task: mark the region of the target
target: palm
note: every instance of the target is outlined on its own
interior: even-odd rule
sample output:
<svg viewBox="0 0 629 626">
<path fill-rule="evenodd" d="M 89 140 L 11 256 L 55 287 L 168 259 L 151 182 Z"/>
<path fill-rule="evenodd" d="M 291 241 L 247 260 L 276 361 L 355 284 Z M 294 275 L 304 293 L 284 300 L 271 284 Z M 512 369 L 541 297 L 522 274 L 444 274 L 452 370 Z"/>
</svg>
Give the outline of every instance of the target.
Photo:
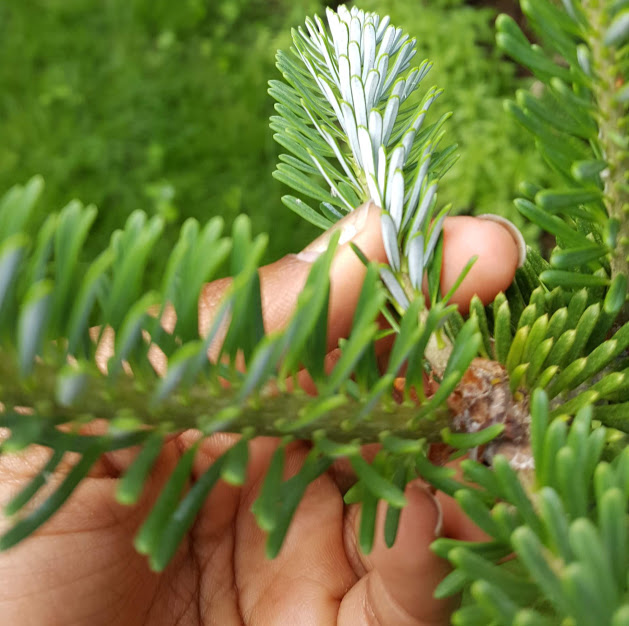
<svg viewBox="0 0 629 626">
<path fill-rule="evenodd" d="M 427 575 L 436 580 L 443 575 L 443 568 L 426 567 L 426 544 L 434 537 L 435 511 L 428 501 L 419 504 L 427 514 L 405 525 L 389 559 L 383 546 L 377 546 L 371 559 L 390 561 L 398 570 L 403 553 L 417 576 L 387 588 L 395 579 L 376 562 L 373 572 L 369 561 L 355 550 L 354 509 L 345 509 L 340 491 L 331 475 L 324 475 L 310 487 L 295 517 L 280 555 L 273 561 L 265 556 L 265 537 L 249 511 L 277 441 L 269 438 L 252 441 L 249 476 L 242 489 L 222 483 L 213 491 L 173 562 L 161 576 L 150 572 L 145 559 L 135 552 L 131 540 L 181 453 L 189 446 L 196 434 L 189 432 L 166 444 L 141 502 L 131 509 L 115 503 L 113 494 L 123 458 L 112 455 L 103 459 L 90 478 L 84 481 L 61 512 L 37 535 L 4 556 L 0 564 L 2 614 L 9 623 L 117 625 L 140 624 L 161 625 L 252 624 L 371 624 L 371 612 L 400 613 L 395 624 L 439 624 L 449 609 L 431 599 L 432 588 L 420 589 Z M 196 458 L 193 480 L 233 441 L 226 434 L 207 439 Z M 26 480 L 39 459 L 4 460 L 0 472 Z M 306 444 L 298 443 L 289 451 L 287 472 L 296 472 L 307 451 Z M 406 588 L 415 593 L 409 605 Z M 10 497 L 8 488 L 2 499 Z M 51 602 L 40 601 L 47 595 Z"/>
</svg>

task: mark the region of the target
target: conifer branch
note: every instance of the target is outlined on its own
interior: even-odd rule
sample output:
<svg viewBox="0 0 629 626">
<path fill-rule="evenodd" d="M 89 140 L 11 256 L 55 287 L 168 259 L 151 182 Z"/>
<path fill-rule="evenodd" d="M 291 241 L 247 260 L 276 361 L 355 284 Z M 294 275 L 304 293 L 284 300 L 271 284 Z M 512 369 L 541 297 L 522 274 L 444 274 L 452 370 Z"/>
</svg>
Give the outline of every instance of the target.
<svg viewBox="0 0 629 626">
<path fill-rule="evenodd" d="M 627 175 L 629 168 L 629 147 L 626 136 L 627 115 L 626 104 L 618 95 L 619 88 L 623 86 L 628 77 L 621 72 L 621 56 L 627 56 L 607 36 L 614 17 L 609 3 L 598 0 L 584 0 L 582 7 L 589 28 L 585 29 L 587 43 L 591 53 L 591 68 L 593 75 L 592 87 L 595 103 L 594 109 L 599 129 L 599 140 L 603 156 L 607 163 L 607 170 L 601 174 L 605 185 L 605 202 L 609 217 L 614 223 L 613 229 L 618 231 L 617 244 L 611 248 L 611 269 L 612 277 L 622 274 L 629 277 L 629 189 Z M 624 308 L 623 319 L 627 319 L 629 312 Z"/>
<path fill-rule="evenodd" d="M 391 432 L 401 438 L 424 439 L 430 442 L 440 441 L 442 430 L 451 424 L 451 415 L 446 407 L 434 409 L 430 419 L 416 420 L 417 408 L 414 402 L 396 403 L 392 401 L 374 405 L 367 419 L 357 422 L 353 418 L 365 408 L 366 402 L 340 396 L 315 421 L 299 426 L 295 423 L 316 404 L 316 399 L 299 390 L 290 393 L 274 391 L 243 401 L 239 398 L 242 387 L 235 383 L 230 389 L 214 385 L 195 384 L 170 395 L 157 405 L 147 402 L 158 388 L 159 380 L 121 375 L 110 381 L 94 368 L 89 375 L 86 367 L 81 370 L 82 389 L 69 405 L 60 401 L 59 386 L 59 365 L 48 362 L 37 363 L 27 381 L 19 380 L 13 367 L 13 360 L 0 351 L 0 386 L 5 413 L 0 415 L 0 426 L 19 425 L 20 416 L 15 417 L 14 409 L 26 409 L 27 414 L 32 410 L 51 426 L 69 423 L 79 424 L 101 419 L 114 425 L 114 430 L 124 424 L 125 429 L 157 428 L 173 432 L 199 428 L 205 435 L 220 431 L 243 432 L 252 427 L 256 435 L 281 437 L 288 434 L 297 439 L 311 439 L 317 431 L 336 441 L 378 442 L 383 432 Z"/>
</svg>

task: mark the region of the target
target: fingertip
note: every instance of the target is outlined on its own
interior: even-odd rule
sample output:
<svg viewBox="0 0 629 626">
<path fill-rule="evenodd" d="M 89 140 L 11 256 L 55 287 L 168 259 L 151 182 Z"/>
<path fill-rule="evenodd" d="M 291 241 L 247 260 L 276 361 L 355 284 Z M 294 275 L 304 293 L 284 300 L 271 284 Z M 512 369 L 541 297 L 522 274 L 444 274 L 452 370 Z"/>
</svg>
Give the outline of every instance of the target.
<svg viewBox="0 0 629 626">
<path fill-rule="evenodd" d="M 362 569 L 354 569 L 361 579 L 348 595 L 344 603 L 369 607 L 369 612 L 377 616 L 382 624 L 446 624 L 456 602 L 451 599 L 440 600 L 433 598 L 434 590 L 449 571 L 449 564 L 430 550 L 431 543 L 442 534 L 443 516 L 440 504 L 419 479 L 407 485 L 405 492 L 408 503 L 401 512 L 396 537 L 392 546 L 388 547 L 384 540 L 384 527 L 387 508 L 382 502 L 379 506 L 374 547 L 369 555 L 364 555 L 356 548 Z M 357 527 L 359 514 L 354 522 Z"/>
<path fill-rule="evenodd" d="M 444 258 L 441 276 L 442 293 L 447 293 L 454 284 L 471 258 L 477 257 L 472 267 L 450 301 L 458 306 L 461 313 L 467 313 L 471 299 L 475 294 L 486 304 L 490 303 L 500 291 L 506 290 L 513 281 L 520 258 L 520 251 L 518 243 L 508 229 L 496 221 L 463 216 L 448 218 L 444 223 Z"/>
<path fill-rule="evenodd" d="M 384 262 L 386 258 L 380 227 L 381 209 L 372 202 L 368 202 L 352 211 L 298 254 L 288 254 L 275 262 L 259 268 L 261 302 L 264 328 L 267 333 L 283 328 L 289 321 L 295 310 L 313 263 L 327 250 L 334 231 L 341 231 L 340 241 L 333 260 L 330 272 L 330 294 L 327 351 L 337 348 L 339 338 L 348 336 L 361 290 L 366 268 L 349 244 L 355 243 L 369 260 Z M 199 333 L 203 337 L 207 335 L 221 303 L 232 283 L 232 278 L 223 278 L 204 285 L 198 300 Z M 217 331 L 209 352 L 210 359 L 215 361 L 227 331 L 228 325 L 225 321 Z"/>
<path fill-rule="evenodd" d="M 289 320 L 296 307 L 298 298 L 305 284 L 313 262 L 327 250 L 332 235 L 337 229 L 341 231 L 340 241 L 331 266 L 328 335 L 328 351 L 336 348 L 339 338 L 348 336 L 361 290 L 366 268 L 351 246 L 356 245 L 369 260 L 381 262 L 387 261 L 381 234 L 380 223 L 381 209 L 371 201 L 354 210 L 296 255 L 288 255 L 277 261 L 260 269 L 263 314 L 266 332 L 283 327 Z"/>
</svg>

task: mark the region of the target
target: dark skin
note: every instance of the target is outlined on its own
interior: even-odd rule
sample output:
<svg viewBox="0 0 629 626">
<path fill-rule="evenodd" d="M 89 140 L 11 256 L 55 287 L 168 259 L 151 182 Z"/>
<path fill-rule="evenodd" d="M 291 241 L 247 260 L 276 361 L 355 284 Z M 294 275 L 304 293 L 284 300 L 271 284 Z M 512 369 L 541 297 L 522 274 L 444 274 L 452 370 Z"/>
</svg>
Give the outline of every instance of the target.
<svg viewBox="0 0 629 626">
<path fill-rule="evenodd" d="M 274 561 L 265 557 L 265 534 L 258 528 L 250 510 L 278 440 L 262 437 L 251 441 L 247 480 L 241 488 L 218 482 L 170 565 L 160 575 L 149 571 L 146 559 L 134 551 L 132 539 L 183 452 L 199 437 L 197 431 L 185 431 L 166 443 L 139 503 L 131 508 L 117 504 L 114 497 L 116 480 L 133 459 L 133 450 L 104 455 L 59 513 L 30 538 L 0 556 L 0 615 L 3 623 L 19 626 L 126 626 L 144 624 L 155 626 L 262 625 L 435 626 L 448 623 L 454 602 L 434 600 L 432 591 L 448 571 L 448 565 L 428 549 L 437 535 L 479 540 L 481 536 L 447 496 L 433 496 L 418 479 L 405 489 L 409 505 L 403 510 L 396 542 L 389 550 L 378 533 L 374 551 L 364 556 L 357 546 L 358 505 L 344 506 L 342 491 L 351 478 L 342 469 L 324 474 L 309 487 L 299 507 L 280 554 Z M 447 290 L 472 254 L 480 258 L 454 298 L 464 312 L 474 292 L 487 302 L 512 281 L 517 263 L 517 246 L 505 228 L 493 222 L 468 218 L 449 218 L 445 223 L 443 289 Z M 311 267 L 307 256 L 289 256 L 260 270 L 266 330 L 283 326 Z M 341 246 L 333 263 L 328 346 L 332 353 L 339 338 L 348 335 L 364 269 L 346 244 Z M 25 454 L 0 457 L 0 504 L 7 502 L 44 463 L 49 451 L 30 448 Z M 385 261 L 376 207 L 371 207 L 354 240 L 370 258 Z M 236 439 L 236 435 L 220 434 L 204 440 L 195 458 L 192 481 L 203 473 Z M 201 332 L 206 329 L 228 280 L 207 284 L 200 298 Z M 286 474 L 296 473 L 308 451 L 308 443 L 297 441 L 288 447 Z M 155 365 L 158 370 L 164 365 L 156 354 Z M 106 345 L 98 357 L 106 361 Z M 0 518 L 0 531 L 8 524 Z"/>
</svg>

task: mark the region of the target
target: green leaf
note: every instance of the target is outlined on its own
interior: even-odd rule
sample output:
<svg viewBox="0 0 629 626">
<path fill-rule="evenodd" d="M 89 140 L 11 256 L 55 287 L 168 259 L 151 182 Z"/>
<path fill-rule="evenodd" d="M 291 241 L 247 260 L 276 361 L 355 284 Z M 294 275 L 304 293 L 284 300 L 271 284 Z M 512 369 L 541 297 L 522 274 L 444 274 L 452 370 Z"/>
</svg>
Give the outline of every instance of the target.
<svg viewBox="0 0 629 626">
<path fill-rule="evenodd" d="M 608 166 L 605 160 L 587 160 L 585 161 L 578 161 L 573 164 L 572 169 L 572 174 L 577 181 L 586 183 L 590 182 L 597 183 L 600 181 L 600 174 Z"/>
<path fill-rule="evenodd" d="M 452 433 L 448 427 L 441 431 L 443 442 L 454 448 L 461 449 L 467 449 L 485 445 L 500 435 L 504 430 L 504 424 L 493 424 L 473 433 Z"/>
<path fill-rule="evenodd" d="M 581 373 L 572 381 L 572 385 L 576 386 L 589 379 L 602 370 L 619 354 L 626 348 L 628 343 L 627 336 L 629 333 L 629 327 L 625 327 L 625 333 L 622 333 L 622 329 L 610 340 L 600 345 L 591 352 L 587 358 L 587 362 Z M 620 337 L 621 333 L 624 336 Z"/>
<path fill-rule="evenodd" d="M 465 479 L 474 483 L 480 486 L 490 494 L 492 499 L 501 498 L 504 496 L 503 492 L 494 472 L 489 468 L 483 464 L 469 459 L 466 459 L 461 462 L 461 467 L 463 470 Z"/>
<path fill-rule="evenodd" d="M 280 504 L 279 499 L 282 489 L 281 489 L 284 466 L 286 445 L 289 439 L 284 439 L 280 444 L 273 454 L 262 485 L 260 492 L 251 509 L 256 518 L 258 524 L 262 530 L 269 532 L 276 524 L 278 511 Z"/>
<path fill-rule="evenodd" d="M 162 449 L 164 441 L 164 435 L 156 430 L 148 436 L 141 449 L 123 476 L 119 481 L 116 490 L 116 497 L 117 501 L 123 504 L 130 505 L 135 504 L 140 496 L 145 485 L 149 474 L 156 461 L 158 456 Z"/>
<path fill-rule="evenodd" d="M 159 524 L 159 534 L 150 545 L 150 566 L 153 571 L 163 571 L 174 555 L 184 536 L 188 532 L 201 508 L 206 500 L 207 496 L 221 476 L 225 457 L 232 451 L 228 450 L 226 454 L 215 461 L 193 485 L 172 513 L 164 507 L 159 513 L 165 517 Z M 177 487 L 169 481 L 162 494 L 171 486 L 175 492 Z M 153 516 L 155 510 L 160 503 L 159 499 L 149 519 Z M 175 471 L 176 472 L 183 461 L 183 457 Z M 136 539 L 136 549 L 137 545 L 140 534 Z M 173 505 L 176 501 L 172 501 L 168 504 Z M 144 525 L 140 531 L 144 529 Z"/>
<path fill-rule="evenodd" d="M 566 249 L 557 248 L 553 251 L 550 261 L 552 266 L 561 270 L 572 269 L 585 266 L 593 261 L 597 261 L 609 252 L 606 247 L 595 245 L 592 245 L 583 247 Z"/>
<path fill-rule="evenodd" d="M 488 624 L 489 617 L 484 609 L 475 604 L 459 608 L 454 614 L 452 618 L 452 622 L 453 626 L 487 626 Z"/>
<path fill-rule="evenodd" d="M 83 363 L 77 364 L 68 364 L 61 368 L 57 376 L 55 383 L 55 400 L 60 406 L 69 407 L 76 404 L 81 398 L 89 379 L 88 376 L 88 369 Z"/>
<path fill-rule="evenodd" d="M 489 330 L 489 325 L 485 308 L 483 304 L 476 294 L 474 295 L 470 304 L 470 315 L 475 317 L 481 334 L 485 356 L 490 358 L 494 358 L 494 347 Z"/>
<path fill-rule="evenodd" d="M 352 455 L 348 459 L 357 476 L 362 482 L 365 488 L 377 498 L 384 500 L 396 508 L 401 508 L 405 506 L 407 501 L 402 490 L 379 473 L 373 466 L 369 464 L 359 455 Z"/>
<path fill-rule="evenodd" d="M 27 504 L 28 504 L 37 493 L 49 480 L 50 475 L 53 473 L 61 461 L 66 451 L 62 448 L 56 448 L 53 452 L 49 459 L 39 472 L 14 496 L 9 501 L 4 508 L 4 514 L 8 517 L 16 514 Z"/>
<path fill-rule="evenodd" d="M 544 314 L 535 320 L 529 332 L 524 345 L 522 360 L 524 362 L 530 362 L 533 356 L 546 336 L 548 327 L 548 315 Z"/>
<path fill-rule="evenodd" d="M 556 365 L 552 365 L 547 367 L 542 371 L 534 385 L 540 389 L 545 389 L 555 376 L 560 368 Z"/>
<path fill-rule="evenodd" d="M 472 489 L 463 489 L 456 492 L 455 496 L 456 500 L 462 509 L 471 520 L 482 530 L 491 537 L 502 540 L 509 539 L 502 535 L 500 527 L 495 522 L 491 515 L 487 505 Z"/>
<path fill-rule="evenodd" d="M 378 499 L 371 491 L 365 491 L 361 499 L 360 522 L 358 534 L 358 543 L 361 552 L 366 555 L 370 554 L 372 549 L 375 536 Z"/>
<path fill-rule="evenodd" d="M 539 192 L 536 196 L 535 200 L 539 207 L 550 212 L 555 212 L 574 207 L 578 205 L 600 201 L 602 197 L 602 192 L 597 189 L 547 189 Z"/>
<path fill-rule="evenodd" d="M 90 315 L 98 293 L 104 280 L 105 274 L 113 262 L 114 258 L 113 250 L 107 249 L 90 265 L 82 281 L 77 295 L 74 301 L 67 326 L 68 338 L 68 354 L 76 355 L 80 347 L 84 348 L 84 356 L 87 356 L 87 350 L 84 343 L 87 337 Z"/>
<path fill-rule="evenodd" d="M 51 305 L 54 289 L 53 281 L 44 280 L 32 285 L 27 294 L 18 319 L 18 356 L 20 373 L 24 377 L 30 374 L 34 366 L 34 361 L 42 346 L 51 312 Z"/>
<path fill-rule="evenodd" d="M 389 362 L 386 371 L 374 385 L 364 401 L 363 407 L 358 415 L 357 420 L 364 419 L 371 411 L 381 397 L 390 390 L 396 377 L 411 352 L 417 344 L 425 329 L 417 322 L 419 313 L 424 307 L 423 296 L 412 302 L 402 318 L 400 328 L 389 356 Z"/>
<path fill-rule="evenodd" d="M 115 339 L 115 349 L 114 354 L 108 363 L 108 375 L 113 378 L 121 372 L 123 361 L 129 358 L 132 352 L 142 340 L 141 332 L 147 319 L 149 309 L 159 303 L 160 294 L 157 292 L 149 292 L 134 304 L 124 318 Z"/>
<path fill-rule="evenodd" d="M 221 474 L 222 479 L 227 483 L 236 486 L 241 486 L 245 483 L 246 477 L 247 465 L 249 457 L 249 437 L 243 436 L 239 441 L 230 448 L 224 456 L 224 462 L 222 463 Z"/>
<path fill-rule="evenodd" d="M 598 508 L 598 523 L 601 539 L 604 545 L 603 550 L 611 564 L 610 573 L 614 576 L 616 588 L 622 588 L 626 580 L 628 553 L 628 541 L 625 520 L 627 502 L 620 489 L 612 488 L 599 497 Z"/>
<path fill-rule="evenodd" d="M 507 624 L 512 623 L 519 607 L 503 592 L 504 584 L 504 580 L 502 585 L 490 584 L 481 579 L 473 583 L 471 588 L 472 596 L 475 598 L 479 605 L 484 606 L 486 611 L 491 615 Z"/>
<path fill-rule="evenodd" d="M 529 498 L 520 481 L 516 472 L 509 464 L 506 458 L 498 454 L 493 460 L 493 464 L 498 480 L 507 496 L 507 499 L 513 504 L 528 526 L 540 535 L 542 530 L 540 521 Z"/>
<path fill-rule="evenodd" d="M 620 600 L 612 571 L 612 566 L 609 553 L 605 550 L 596 527 L 589 519 L 577 519 L 572 523 L 569 533 L 570 543 L 576 556 L 591 573 L 596 582 L 592 591 L 596 593 L 604 605 L 611 608 L 617 605 Z"/>
<path fill-rule="evenodd" d="M 478 325 L 475 318 L 470 318 L 465 324 L 457 336 L 455 341 L 442 378 L 446 379 L 456 371 L 463 373 L 467 370 L 472 360 L 478 353 L 482 340 L 478 331 Z"/>
<path fill-rule="evenodd" d="M 312 198 L 320 202 L 328 202 L 335 204 L 335 199 L 329 192 L 325 191 L 319 186 L 315 185 L 312 180 L 301 172 L 285 164 L 279 163 L 277 169 L 273 174 L 274 178 L 290 187 L 296 191 Z"/>
<path fill-rule="evenodd" d="M 204 284 L 213 278 L 218 269 L 222 266 L 231 249 L 231 242 L 226 239 L 219 239 L 223 226 L 223 220 L 219 218 L 212 218 L 199 233 L 195 220 L 190 220 L 186 223 L 194 224 L 195 237 L 191 237 L 191 242 L 179 268 L 173 268 L 172 283 L 162 289 L 162 293 L 167 294 L 173 293 L 172 300 L 168 295 L 164 298 L 164 302 L 171 302 L 176 311 L 177 319 L 174 334 L 183 341 L 194 340 L 198 338 L 198 295 L 202 290 Z"/>
<path fill-rule="evenodd" d="M 465 571 L 469 578 L 475 580 L 483 580 L 490 583 L 502 591 L 506 596 L 526 602 L 531 600 L 537 596 L 538 591 L 533 584 L 529 583 L 525 578 L 517 576 L 509 572 L 503 567 L 497 566 L 471 551 L 463 548 L 455 548 L 449 553 L 449 558 L 456 567 Z"/>
<path fill-rule="evenodd" d="M 544 453 L 545 436 L 548 425 L 548 417 L 549 407 L 548 396 L 542 391 L 538 389 L 533 391 L 531 399 L 530 411 L 531 417 L 531 446 L 535 464 L 536 472 L 536 476 L 539 482 L 545 476 L 544 457 Z"/>
<path fill-rule="evenodd" d="M 498 32 L 508 35 L 512 38 L 518 40 L 523 45 L 529 45 L 529 41 L 513 18 L 505 14 L 500 14 L 496 19 L 495 25 Z"/>
<path fill-rule="evenodd" d="M 569 519 L 567 515 L 561 498 L 557 491 L 548 487 L 544 487 L 539 494 L 540 498 L 539 501 L 540 511 L 551 542 L 561 558 L 567 563 L 574 559 L 573 551 L 568 540 L 569 526 Z"/>
<path fill-rule="evenodd" d="M 55 281 L 54 302 L 52 314 L 53 327 L 66 319 L 73 300 L 69 295 L 79 281 L 77 277 L 79 257 L 97 213 L 96 208 L 92 206 L 85 208 L 77 201 L 73 201 L 63 209 L 58 217 L 54 240 L 55 264 Z"/>
<path fill-rule="evenodd" d="M 611 613 L 610 607 L 605 604 L 603 598 L 597 594 L 597 581 L 593 572 L 588 569 L 583 563 L 570 563 L 562 573 L 562 582 L 566 598 L 572 605 L 570 613 L 579 616 L 584 623 L 597 624 L 600 617 L 604 623 L 610 623 Z"/>
<path fill-rule="evenodd" d="M 353 321 L 351 336 L 342 349 L 341 357 L 328 377 L 321 392 L 322 395 L 329 395 L 335 392 L 350 374 L 355 364 L 363 353 L 377 332 L 377 327 L 375 319 L 380 309 L 384 303 L 385 297 L 378 278 L 378 269 L 376 265 L 371 265 L 368 269 L 363 284 Z"/>
<path fill-rule="evenodd" d="M 221 355 L 228 355 L 232 363 L 241 350 L 247 364 L 250 360 L 256 347 L 265 335 L 263 322 L 259 275 L 257 270 L 257 266 L 266 248 L 267 238 L 259 236 L 252 243 L 249 236 L 249 219 L 245 220 L 236 220 L 234 224 L 234 245 L 232 253 L 232 270 L 236 275 L 233 280 L 231 287 L 232 302 L 231 321 L 225 338 L 221 347 Z"/>
<path fill-rule="evenodd" d="M 568 311 L 566 307 L 561 308 L 556 310 L 554 314 L 552 315 L 548 325 L 547 336 L 555 340 L 556 341 L 562 335 L 567 323 L 568 317 Z"/>
<path fill-rule="evenodd" d="M 34 176 L 29 180 L 25 186 L 17 185 L 4 194 L 0 200 L 0 241 L 4 242 L 14 235 L 26 232 L 28 223 L 33 213 L 33 211 L 43 191 L 44 186 L 44 182 L 41 176 Z"/>
<path fill-rule="evenodd" d="M 526 375 L 530 365 L 529 363 L 521 363 L 514 368 L 509 374 L 509 378 L 510 388 L 511 394 L 515 396 L 519 389 L 524 386 L 523 381 Z"/>
<path fill-rule="evenodd" d="M 567 427 L 565 422 L 561 419 L 555 419 L 550 424 L 547 429 L 543 444 L 543 459 L 537 474 L 539 485 L 547 485 L 559 490 L 558 473 L 556 459 L 559 452 L 565 445 L 567 437 Z"/>
<path fill-rule="evenodd" d="M 549 213 L 527 200 L 521 199 L 516 199 L 515 204 L 519 211 L 528 219 L 534 222 L 544 230 L 554 235 L 572 247 L 586 247 L 591 245 L 591 241 L 580 233 L 572 229 L 565 221 L 558 217 Z"/>
<path fill-rule="evenodd" d="M 502 294 L 503 301 L 499 304 L 499 297 L 497 297 L 494 303 L 494 337 L 496 357 L 503 365 L 506 364 L 507 359 L 511 346 L 512 339 L 511 326 L 511 316 L 509 304 Z"/>
<path fill-rule="evenodd" d="M 50 269 L 49 264 L 53 249 L 54 238 L 59 216 L 53 213 L 48 216 L 43 224 L 38 231 L 33 251 L 29 255 L 29 260 L 28 269 L 25 274 L 24 280 L 20 282 L 20 296 L 26 291 L 25 287 L 46 278 Z"/>
<path fill-rule="evenodd" d="M 387 512 L 385 517 L 384 534 L 385 543 L 389 548 L 393 546 L 396 538 L 401 513 L 401 509 L 389 504 L 387 507 Z M 394 486 L 403 492 L 406 485 L 406 467 L 402 464 L 398 464 L 395 468 L 392 478 L 392 482 Z"/>
<path fill-rule="evenodd" d="M 251 394 L 260 390 L 266 382 L 270 380 L 276 372 L 285 347 L 284 337 L 279 334 L 271 334 L 262 338 L 257 345 L 250 360 L 246 374 L 240 390 L 237 397 L 237 401 L 241 403 L 245 401 Z"/>
<path fill-rule="evenodd" d="M 337 240 L 334 235 L 327 251 L 314 262 L 302 291 L 298 298 L 297 310 L 290 323 L 285 335 L 289 338 L 286 355 L 280 372 L 280 378 L 285 378 L 303 364 L 316 383 L 320 383 L 325 377 L 324 363 L 327 352 L 327 336 L 330 282 L 329 277 L 330 267 L 336 250 Z"/>
<path fill-rule="evenodd" d="M 553 346 L 554 342 L 553 338 L 548 338 L 540 343 L 530 359 L 528 368 L 526 373 L 527 383 L 529 387 L 533 387 L 536 383 L 549 354 Z"/>
<path fill-rule="evenodd" d="M 590 139 L 596 137 L 597 127 L 593 120 L 588 116 L 574 116 L 569 115 L 571 110 L 563 111 L 564 114 L 559 114 L 559 103 L 548 92 L 540 99 L 529 92 L 521 90 L 516 91 L 516 98 L 518 103 L 527 113 L 530 116 L 538 118 L 544 123 L 552 127 L 558 131 L 565 132 L 575 136 Z"/>
<path fill-rule="evenodd" d="M 182 493 L 190 477 L 194 460 L 200 440 L 184 453 L 161 491 L 159 496 L 149 515 L 140 528 L 134 540 L 134 545 L 139 553 L 150 555 L 159 547 L 163 532 L 177 506 Z M 197 487 L 197 492 L 201 488 Z"/>
<path fill-rule="evenodd" d="M 576 335 L 575 342 L 569 356 L 569 360 L 573 360 L 583 354 L 585 348 L 600 317 L 601 307 L 599 303 L 595 303 L 587 308 L 580 318 L 576 326 Z"/>
<path fill-rule="evenodd" d="M 164 226 L 163 220 L 156 216 L 147 221 L 147 216 L 140 211 L 134 211 L 128 218 L 123 231 L 118 231 L 112 235 L 111 245 L 115 254 L 114 269 L 112 273 L 112 281 L 108 291 L 104 313 L 105 319 L 112 327 L 117 328 L 133 302 L 137 301 L 141 288 L 142 276 L 147 263 L 149 255 L 161 234 Z"/>
<path fill-rule="evenodd" d="M 614 614 L 611 624 L 611 626 L 629 626 L 629 606 L 623 605 L 617 609 L 617 610 Z"/>
<path fill-rule="evenodd" d="M 266 546 L 267 557 L 274 558 L 278 553 L 282 545 L 292 518 L 307 488 L 313 481 L 330 467 L 332 460 L 326 457 L 318 457 L 316 452 L 311 452 L 307 457 L 300 471 L 294 476 L 284 483 L 280 500 L 280 506 L 272 529 L 269 534 Z"/>
<path fill-rule="evenodd" d="M 165 400 L 183 381 L 191 378 L 194 374 L 200 360 L 199 355 L 202 354 L 205 360 L 206 351 L 199 349 L 203 342 L 190 342 L 185 344 L 169 359 L 167 370 L 156 386 L 151 401 L 152 406 L 155 407 L 161 402 Z"/>
<path fill-rule="evenodd" d="M 615 46 L 619 47 L 624 44 L 629 36 L 629 11 L 622 11 L 614 18 L 605 33 L 603 42 L 608 46 Z"/>
<path fill-rule="evenodd" d="M 455 472 L 453 468 L 436 466 L 432 464 L 425 455 L 418 455 L 415 459 L 415 465 L 420 476 L 435 487 L 447 494 L 452 496 L 464 486 L 454 478 Z"/>
<path fill-rule="evenodd" d="M 552 287 L 558 286 L 570 289 L 585 287 L 595 287 L 606 286 L 610 283 L 609 279 L 603 276 L 558 270 L 547 270 L 540 275 L 540 280 Z"/>
<path fill-rule="evenodd" d="M 560 582 L 545 558 L 545 551 L 539 539 L 529 527 L 524 526 L 515 530 L 512 540 L 516 552 L 540 588 L 544 590 L 546 596 L 560 611 L 570 614 L 570 609 L 566 602 Z"/>
<path fill-rule="evenodd" d="M 554 62 L 547 58 L 539 48 L 536 48 L 507 32 L 498 32 L 496 39 L 498 46 L 518 62 L 531 70 L 543 80 L 555 76 L 567 81 L 571 81 L 571 75 L 568 70 L 555 64 Z"/>
<path fill-rule="evenodd" d="M 0 246 L 0 310 L 2 310 L 6 303 L 6 299 L 17 276 L 18 270 L 23 259 L 29 240 L 25 235 L 18 233 L 2 242 Z"/>
<path fill-rule="evenodd" d="M 469 581 L 467 574 L 461 570 L 455 569 L 446 576 L 439 584 L 435 590 L 434 595 L 435 599 L 443 599 L 454 595 L 460 593 Z M 458 610 L 457 614 L 461 612 Z M 478 609 L 481 612 L 482 614 L 482 610 Z"/>
<path fill-rule="evenodd" d="M 541 613 L 535 610 L 526 608 L 528 609 L 523 609 L 518 612 L 513 622 L 513 626 L 555 626 L 554 620 L 545 616 Z"/>
<path fill-rule="evenodd" d="M 568 304 L 568 318 L 566 324 L 566 328 L 575 328 L 588 304 L 588 299 L 589 295 L 587 289 L 581 289 L 581 290 L 573 294 Z"/>
<path fill-rule="evenodd" d="M 547 389 L 547 392 L 550 398 L 554 398 L 558 393 L 574 387 L 574 382 L 577 377 L 580 376 L 585 369 L 587 362 L 587 358 L 580 358 L 570 363 L 550 384 Z"/>
<path fill-rule="evenodd" d="M 530 328 L 526 326 L 517 331 L 511 344 L 509 352 L 506 361 L 506 367 L 509 372 L 512 372 L 517 366 L 521 364 L 525 346 Z"/>
</svg>

